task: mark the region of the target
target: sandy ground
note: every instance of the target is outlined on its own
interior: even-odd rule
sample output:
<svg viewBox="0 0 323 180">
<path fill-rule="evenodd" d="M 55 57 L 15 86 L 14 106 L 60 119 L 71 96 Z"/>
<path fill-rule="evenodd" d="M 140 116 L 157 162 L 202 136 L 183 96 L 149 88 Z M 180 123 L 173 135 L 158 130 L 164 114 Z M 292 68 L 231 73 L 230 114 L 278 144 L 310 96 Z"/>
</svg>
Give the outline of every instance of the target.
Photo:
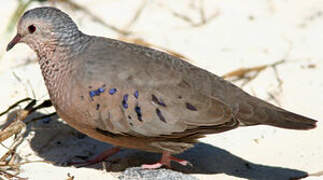
<svg viewBox="0 0 323 180">
<path fill-rule="evenodd" d="M 249 93 L 292 111 L 323 121 L 323 52 L 323 0 L 296 0 L 292 1 L 270 0 L 211 0 L 197 1 L 181 0 L 155 0 L 147 1 L 141 15 L 134 24 L 128 25 L 137 10 L 146 1 L 134 0 L 105 1 L 101 0 L 84 0 L 79 2 L 108 23 L 133 32 L 131 38 L 141 38 L 152 44 L 179 52 L 191 60 L 195 64 L 219 75 L 244 67 L 250 67 L 273 63 L 283 59 L 287 62 L 275 67 L 277 71 L 272 68 L 268 68 L 260 73 L 256 78 L 243 87 Z M 191 169 L 175 166 L 178 171 L 187 173 L 199 179 L 287 179 L 291 177 L 300 177 L 308 173 L 313 175 L 305 179 L 322 179 L 317 172 L 323 171 L 323 128 L 321 122 L 315 130 L 307 131 L 295 131 L 263 126 L 246 127 L 215 135 L 211 135 L 201 140 L 200 145 L 178 156 L 187 159 L 195 165 Z M 56 165 L 41 162 L 22 165 L 19 176 L 31 179 L 67 179 L 69 174 L 77 179 L 117 179 L 124 169 L 157 160 L 159 155 L 131 150 L 125 150 L 114 158 L 107 171 L 102 170 L 101 164 L 94 166 L 81 168 L 65 167 L 64 162 L 71 160 L 82 160 L 76 156 L 90 157 L 111 146 L 83 136 L 55 117 L 50 122 L 38 121 L 28 127 L 24 135 L 24 140 L 17 151 L 23 161 L 47 160 Z M 34 53 L 25 45 L 18 45 L 8 53 L 4 52 L 11 35 L 2 33 L 0 41 L 0 86 L 0 111 L 5 110 L 8 106 L 25 97 L 32 97 L 42 101 L 48 97 Z M 82 12 L 70 10 L 67 6 L 58 6 L 70 14 L 84 32 L 118 39 L 119 34 L 93 21 Z M 7 1 L 0 6 L 0 33 L 4 32 L 10 16 L 16 7 L 16 1 Z M 203 2 L 206 23 L 202 24 L 198 2 Z M 275 73 L 283 81 L 280 88 Z M 0 145 L 0 154 L 7 151 Z M 11 139 L 3 143 L 9 147 Z M 192 21 L 184 20 L 181 16 L 187 17 Z M 46 110 L 41 113 L 48 113 L 54 110 Z M 40 6 L 35 2 L 31 7 Z M 4 123 L 4 117 L 0 120 Z"/>
</svg>

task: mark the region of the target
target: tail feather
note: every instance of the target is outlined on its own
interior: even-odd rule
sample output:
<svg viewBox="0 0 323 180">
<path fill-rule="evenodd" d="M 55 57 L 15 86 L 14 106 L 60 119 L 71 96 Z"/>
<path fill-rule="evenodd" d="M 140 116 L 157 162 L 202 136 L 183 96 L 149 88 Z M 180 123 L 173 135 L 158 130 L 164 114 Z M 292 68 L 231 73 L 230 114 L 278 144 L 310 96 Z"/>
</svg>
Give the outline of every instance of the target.
<svg viewBox="0 0 323 180">
<path fill-rule="evenodd" d="M 316 127 L 316 125 L 317 121 L 306 117 L 301 115 L 296 114 L 288 111 L 283 110 L 281 111 L 276 111 L 276 115 L 277 119 L 273 119 L 271 117 L 266 123 L 266 124 L 278 127 L 292 129 L 303 130 L 312 129 Z"/>
<path fill-rule="evenodd" d="M 303 130 L 312 129 L 316 127 L 317 121 L 313 119 L 288 111 L 261 100 L 254 97 L 250 101 L 246 101 L 238 106 L 240 107 L 238 115 L 238 120 L 244 125 L 253 125 L 262 124 L 269 125 L 277 127 L 290 129 Z"/>
</svg>

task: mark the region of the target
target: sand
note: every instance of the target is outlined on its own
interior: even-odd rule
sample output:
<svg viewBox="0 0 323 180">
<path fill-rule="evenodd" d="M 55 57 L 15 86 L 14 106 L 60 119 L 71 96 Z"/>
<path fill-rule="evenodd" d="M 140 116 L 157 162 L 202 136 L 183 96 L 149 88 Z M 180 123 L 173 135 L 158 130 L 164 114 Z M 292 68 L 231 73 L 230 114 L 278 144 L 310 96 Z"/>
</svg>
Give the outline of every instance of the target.
<svg viewBox="0 0 323 180">
<path fill-rule="evenodd" d="M 130 23 L 137 10 L 146 1 L 134 0 L 104 1 L 95 0 L 84 0 L 78 2 L 106 22 L 122 29 L 132 30 L 133 34 L 128 38 L 140 38 L 154 45 L 175 51 L 190 59 L 192 63 L 219 75 L 244 67 L 252 67 L 275 63 L 281 60 L 286 60 L 275 68 L 270 67 L 260 72 L 256 78 L 243 86 L 244 90 L 258 97 L 289 110 L 321 121 L 316 129 L 309 131 L 294 131 L 265 126 L 244 127 L 220 134 L 207 136 L 194 148 L 178 156 L 187 159 L 194 164 L 194 168 L 174 167 L 178 172 L 188 172 L 190 176 L 200 179 L 284 179 L 312 174 L 305 179 L 323 179 L 319 176 L 323 169 L 323 129 L 322 125 L 323 109 L 323 34 L 323 1 L 311 0 L 278 1 L 274 0 L 246 0 L 242 1 L 226 0 L 208 0 L 200 1 L 178 0 L 161 0 L 147 1 L 141 14 L 135 23 Z M 68 174 L 78 180 L 85 179 L 116 179 L 122 176 L 125 169 L 158 160 L 159 155 L 133 150 L 126 150 L 112 158 L 113 162 L 106 164 L 108 170 L 103 170 L 102 164 L 80 168 L 66 166 L 65 161 L 82 160 L 76 156 L 91 157 L 111 146 L 81 135 L 57 118 L 52 118 L 49 123 L 41 120 L 30 125 L 24 133 L 24 139 L 17 149 L 21 162 L 43 160 L 51 162 L 29 163 L 21 166 L 19 176 L 31 179 L 68 179 Z M 34 53 L 25 45 L 18 45 L 8 53 L 4 51 L 7 43 L 14 34 L 4 34 L 5 29 L 10 17 L 17 5 L 17 1 L 7 1 L 0 6 L 0 30 L 1 34 L 0 45 L 0 111 L 5 110 L 8 106 L 25 97 L 36 98 L 40 102 L 48 97 Z M 71 10 L 69 7 L 56 3 L 58 7 L 70 14 L 77 23 L 81 30 L 89 34 L 104 36 L 118 39 L 121 35 L 97 23 L 80 11 Z M 198 2 L 203 2 L 205 23 L 201 19 Z M 54 112 L 52 108 L 39 112 L 44 114 Z M 0 156 L 8 150 L 0 146 Z M 11 138 L 2 144 L 9 146 L 13 139 Z M 40 6 L 36 2 L 29 7 Z M 191 20 L 183 20 L 183 16 L 187 17 Z M 238 80 L 237 85 L 241 86 L 242 82 Z M 277 77 L 282 81 L 280 86 Z M 2 124 L 5 118 L 1 117 Z"/>
</svg>

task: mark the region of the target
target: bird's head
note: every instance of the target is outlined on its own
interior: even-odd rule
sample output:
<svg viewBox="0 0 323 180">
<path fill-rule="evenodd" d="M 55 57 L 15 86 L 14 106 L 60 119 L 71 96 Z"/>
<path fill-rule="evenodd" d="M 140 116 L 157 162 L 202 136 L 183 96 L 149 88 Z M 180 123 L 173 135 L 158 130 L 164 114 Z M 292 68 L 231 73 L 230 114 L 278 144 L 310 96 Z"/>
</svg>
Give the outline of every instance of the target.
<svg viewBox="0 0 323 180">
<path fill-rule="evenodd" d="M 13 48 L 16 44 L 21 42 L 25 43 L 31 47 L 34 51 L 39 52 L 43 47 L 43 49 L 50 45 L 55 45 L 53 46 L 62 45 L 67 45 L 73 42 L 73 38 L 77 37 L 77 34 L 80 33 L 76 25 L 69 16 L 65 13 L 56 8 L 50 7 L 40 7 L 26 11 L 20 19 L 17 28 L 17 34 L 7 46 L 7 51 Z"/>
</svg>

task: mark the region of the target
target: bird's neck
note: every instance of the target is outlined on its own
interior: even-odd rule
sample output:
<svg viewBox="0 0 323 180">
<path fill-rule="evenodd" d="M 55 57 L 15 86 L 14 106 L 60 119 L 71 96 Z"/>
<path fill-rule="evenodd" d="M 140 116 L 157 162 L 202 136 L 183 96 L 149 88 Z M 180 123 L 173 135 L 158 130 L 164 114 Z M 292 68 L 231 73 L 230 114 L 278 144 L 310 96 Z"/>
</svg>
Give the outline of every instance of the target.
<svg viewBox="0 0 323 180">
<path fill-rule="evenodd" d="M 84 51 L 87 47 L 91 39 L 91 36 L 86 35 L 79 31 L 78 32 L 78 33 L 73 34 L 69 37 L 56 37 L 57 39 L 52 40 L 45 43 L 37 43 L 32 44 L 32 48 L 37 54 L 40 59 L 44 58 L 48 59 L 52 59 L 52 57 L 58 56 L 62 56 L 68 58 L 76 55 Z"/>
</svg>

